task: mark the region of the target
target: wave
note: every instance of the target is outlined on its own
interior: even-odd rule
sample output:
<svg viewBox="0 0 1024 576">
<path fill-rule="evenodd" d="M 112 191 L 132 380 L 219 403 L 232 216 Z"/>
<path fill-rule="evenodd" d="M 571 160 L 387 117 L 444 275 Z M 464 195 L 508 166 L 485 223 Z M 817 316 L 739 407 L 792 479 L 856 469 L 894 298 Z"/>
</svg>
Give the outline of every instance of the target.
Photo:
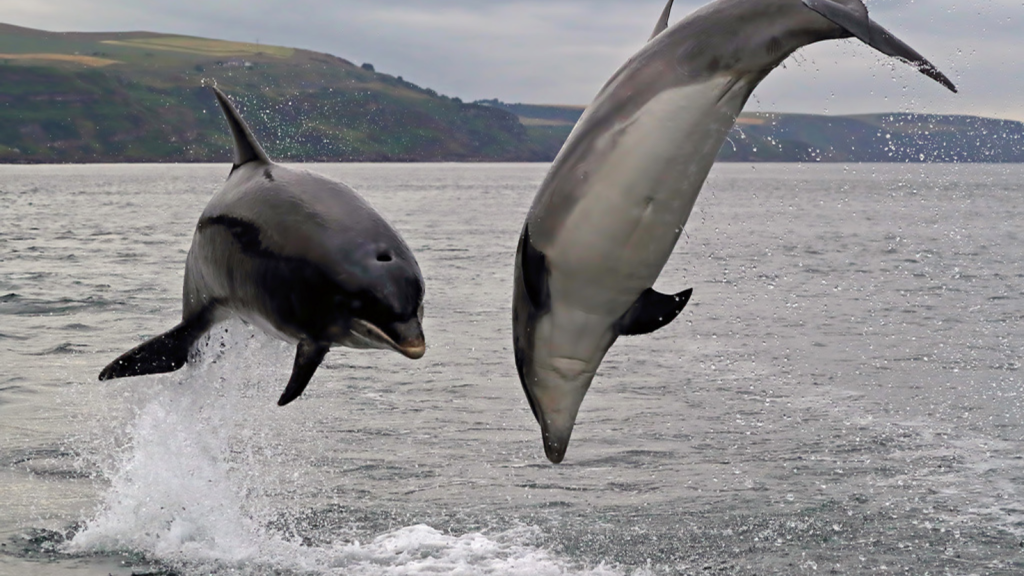
<svg viewBox="0 0 1024 576">
<path fill-rule="evenodd" d="M 479 532 L 448 534 L 422 523 L 375 532 L 362 542 L 340 529 L 315 531 L 316 542 L 293 527 L 281 527 L 281 508 L 299 507 L 298 514 L 317 515 L 316 499 L 304 505 L 294 494 L 280 494 L 260 470 L 245 469 L 268 459 L 252 457 L 258 443 L 248 431 L 261 423 L 246 407 L 244 378 L 238 376 L 237 361 L 244 360 L 248 370 L 259 365 L 267 351 L 253 343 L 251 330 L 237 325 L 210 338 L 203 347 L 199 366 L 187 368 L 181 373 L 151 377 L 144 383 L 136 382 L 132 389 L 141 391 L 124 444 L 105 448 L 115 455 L 105 473 L 111 484 L 94 516 L 61 549 L 71 555 L 125 554 L 158 562 L 178 574 L 319 574 L 370 575 L 443 574 L 560 575 L 581 574 L 608 576 L 622 572 L 608 566 L 582 567 L 536 544 L 541 540 L 540 530 L 526 525 L 493 534 Z M 230 349 L 232 362 L 214 361 L 224 355 Z"/>
<path fill-rule="evenodd" d="M 92 309 L 108 307 L 119 303 L 100 298 L 91 297 L 79 300 L 64 298 L 53 300 L 47 300 L 35 298 L 29 298 L 16 293 L 0 294 L 0 314 L 17 315 L 65 315 Z"/>
</svg>

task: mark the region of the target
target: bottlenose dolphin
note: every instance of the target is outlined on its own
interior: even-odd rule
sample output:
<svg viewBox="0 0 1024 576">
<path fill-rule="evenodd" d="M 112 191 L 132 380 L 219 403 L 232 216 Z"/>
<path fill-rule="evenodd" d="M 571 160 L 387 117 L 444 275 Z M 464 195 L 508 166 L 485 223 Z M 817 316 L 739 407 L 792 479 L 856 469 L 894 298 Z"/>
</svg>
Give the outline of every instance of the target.
<svg viewBox="0 0 1024 576">
<path fill-rule="evenodd" d="M 719 149 L 754 88 L 795 50 L 818 41 L 856 37 L 884 54 L 897 57 L 955 92 L 953 84 L 926 59 L 869 18 L 861 0 L 716 0 L 668 28 L 670 0 L 647 44 L 615 73 L 585 111 L 553 163 L 530 208 L 520 238 L 515 261 L 513 315 L 514 354 L 520 380 L 541 431 L 547 458 L 556 464 L 563 459 L 581 403 L 606 352 L 620 335 L 648 334 L 670 323 L 684 308 L 693 290 L 667 295 L 652 290 L 681 233 Z"/>
<path fill-rule="evenodd" d="M 182 323 L 113 360 L 100 374 L 100 380 L 174 371 L 187 363 L 194 343 L 216 323 L 236 315 L 279 338 L 298 344 L 291 378 L 277 404 L 283 406 L 300 396 L 331 346 L 391 349 L 416 360 L 426 351 L 422 327 L 424 284 L 417 262 L 403 239 L 364 199 L 346 185 L 306 171 L 288 168 L 271 162 L 225 94 L 213 88 L 234 137 L 236 159 L 223 189 L 210 200 L 199 220 L 187 258 L 184 277 Z"/>
</svg>

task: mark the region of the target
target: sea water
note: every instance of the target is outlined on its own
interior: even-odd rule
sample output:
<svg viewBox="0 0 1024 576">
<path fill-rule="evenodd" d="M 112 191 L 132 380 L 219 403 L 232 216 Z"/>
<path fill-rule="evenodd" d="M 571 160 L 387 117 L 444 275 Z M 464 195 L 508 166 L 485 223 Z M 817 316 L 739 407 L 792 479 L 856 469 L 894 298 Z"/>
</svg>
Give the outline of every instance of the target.
<svg viewBox="0 0 1024 576">
<path fill-rule="evenodd" d="M 513 364 L 510 314 L 513 261 L 518 232 L 547 165 L 388 165 L 326 164 L 307 167 L 353 185 L 400 231 L 416 255 L 426 280 L 426 357 L 415 362 L 387 351 L 333 349 L 300 400 L 277 408 L 295 351 L 238 320 L 219 325 L 201 344 L 198 361 L 175 373 L 102 382 L 95 377 L 116 355 L 178 323 L 183 265 L 198 214 L 228 173 L 224 165 L 0 166 L 0 574 L 357 575 L 440 574 L 1018 574 L 1024 571 L 1024 479 L 1021 363 L 1024 356 L 1024 167 L 989 165 L 716 165 L 679 244 L 655 288 L 667 293 L 694 287 L 694 297 L 676 322 L 651 335 L 620 339 L 608 354 L 585 401 L 564 464 L 549 464 Z"/>
</svg>

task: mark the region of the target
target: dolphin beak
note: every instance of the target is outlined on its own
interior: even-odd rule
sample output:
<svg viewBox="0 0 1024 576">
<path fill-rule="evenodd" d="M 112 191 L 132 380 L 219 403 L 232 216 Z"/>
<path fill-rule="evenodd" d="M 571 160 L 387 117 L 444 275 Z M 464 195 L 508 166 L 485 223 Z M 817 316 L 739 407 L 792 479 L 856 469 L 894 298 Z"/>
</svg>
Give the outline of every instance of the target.
<svg viewBox="0 0 1024 576">
<path fill-rule="evenodd" d="M 582 395 L 571 393 L 557 399 L 557 403 L 550 399 L 546 402 L 542 399 L 538 404 L 539 420 L 544 448 L 546 457 L 554 464 L 560 464 L 564 459 L 582 400 Z"/>
<path fill-rule="evenodd" d="M 404 342 L 397 347 L 396 350 L 410 359 L 420 359 L 425 353 L 425 341 L 421 334 L 419 338 L 408 342 Z"/>
<path fill-rule="evenodd" d="M 930 62 L 919 53 L 868 17 L 866 10 L 862 13 L 831 0 L 802 0 L 806 6 L 839 26 L 853 36 L 884 54 L 901 59 L 918 69 L 922 73 L 936 81 L 955 93 L 957 89 L 951 81 Z"/>
<path fill-rule="evenodd" d="M 535 415 L 540 425 L 546 457 L 553 463 L 558 464 L 564 459 L 579 410 L 596 371 L 586 362 L 567 359 L 554 359 L 552 363 L 535 371 L 529 386 L 524 386 L 535 410 Z"/>
<path fill-rule="evenodd" d="M 420 359 L 425 353 L 426 345 L 421 323 L 417 317 L 403 323 L 392 325 L 391 328 L 397 338 L 393 337 L 380 328 L 364 320 L 356 318 L 353 322 L 352 330 L 365 341 L 372 343 L 369 347 L 391 349 L 400 353 L 410 359 Z M 359 347 L 368 347 L 365 344 Z"/>
<path fill-rule="evenodd" d="M 546 457 L 554 464 L 558 464 L 562 462 L 565 456 L 574 424 L 574 421 L 569 422 L 567 426 L 552 426 L 545 421 L 542 421 L 541 426 L 543 443 Z"/>
<path fill-rule="evenodd" d="M 426 346 L 420 318 L 415 317 L 405 322 L 391 326 L 392 330 L 398 338 L 396 339 L 394 349 L 408 358 L 413 359 L 419 359 L 424 355 Z"/>
</svg>

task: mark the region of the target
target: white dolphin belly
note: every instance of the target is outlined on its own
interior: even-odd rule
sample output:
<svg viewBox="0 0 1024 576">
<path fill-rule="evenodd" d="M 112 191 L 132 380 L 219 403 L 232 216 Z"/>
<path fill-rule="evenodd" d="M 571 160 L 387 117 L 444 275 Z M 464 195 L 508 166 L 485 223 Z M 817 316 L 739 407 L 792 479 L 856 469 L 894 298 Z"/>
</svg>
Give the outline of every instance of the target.
<svg viewBox="0 0 1024 576">
<path fill-rule="evenodd" d="M 689 216 L 724 135 L 730 129 L 743 102 L 729 97 L 736 80 L 729 76 L 720 76 L 706 82 L 672 89 L 658 95 L 632 117 L 600 136 L 595 146 L 600 161 L 588 179 L 589 186 L 545 252 L 548 259 L 552 300 L 575 308 L 586 315 L 598 315 L 612 322 L 628 309 L 643 290 L 652 286 L 670 255 Z"/>
</svg>

